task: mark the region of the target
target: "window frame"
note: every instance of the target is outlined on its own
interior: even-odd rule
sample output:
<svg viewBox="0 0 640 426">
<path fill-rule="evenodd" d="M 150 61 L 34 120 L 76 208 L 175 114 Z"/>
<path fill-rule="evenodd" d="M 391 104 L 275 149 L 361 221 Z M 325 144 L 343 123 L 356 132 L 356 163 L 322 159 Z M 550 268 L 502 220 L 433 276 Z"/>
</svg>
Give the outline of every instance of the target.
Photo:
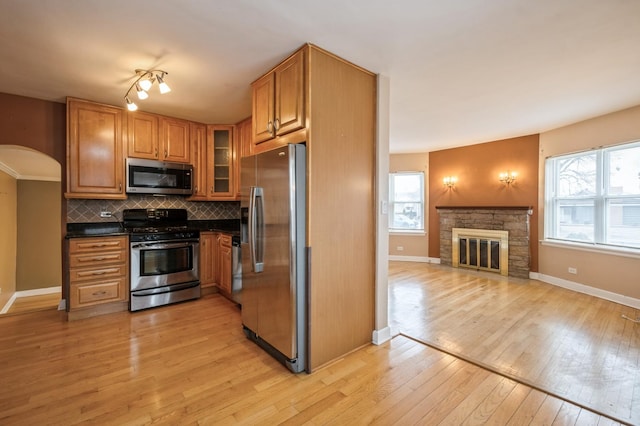
<svg viewBox="0 0 640 426">
<path fill-rule="evenodd" d="M 389 206 L 388 228 L 389 232 L 395 234 L 414 234 L 425 235 L 425 229 L 425 171 L 398 171 L 398 172 L 389 172 L 389 199 L 388 208 Z M 396 203 L 416 203 L 420 204 L 421 211 L 420 220 L 420 227 L 415 229 L 403 228 L 395 228 L 391 225 L 394 223 L 395 207 Z M 396 200 L 394 188 L 396 176 L 406 176 L 409 175 L 415 175 L 420 177 L 420 201 L 406 200 Z"/>
<path fill-rule="evenodd" d="M 640 199 L 640 191 L 629 194 L 617 194 L 611 190 L 610 181 L 611 174 L 609 168 L 611 163 L 610 159 L 611 153 L 621 150 L 640 148 L 640 141 L 633 141 L 627 143 L 549 157 L 545 159 L 545 191 L 544 238 L 545 242 L 596 247 L 606 250 L 610 249 L 636 252 L 640 253 L 640 242 L 636 245 L 611 242 L 607 233 L 611 227 L 610 206 L 611 202 Z M 559 181 L 558 176 L 558 164 L 562 160 L 579 157 L 589 155 L 595 155 L 595 190 L 592 195 L 566 196 L 558 196 Z M 568 238 L 559 236 L 559 204 L 570 202 L 581 203 L 592 201 L 593 211 L 593 240 L 589 241 Z"/>
</svg>

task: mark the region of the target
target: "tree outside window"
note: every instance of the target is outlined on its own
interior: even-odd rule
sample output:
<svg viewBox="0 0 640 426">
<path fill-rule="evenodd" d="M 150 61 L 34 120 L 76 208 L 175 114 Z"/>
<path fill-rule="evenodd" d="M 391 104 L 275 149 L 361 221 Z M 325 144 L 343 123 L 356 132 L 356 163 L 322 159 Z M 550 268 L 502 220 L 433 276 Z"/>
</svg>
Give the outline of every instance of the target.
<svg viewBox="0 0 640 426">
<path fill-rule="evenodd" d="M 634 248 L 640 248 L 640 142 L 628 144 L 569 155 L 550 158 L 546 160 L 546 209 L 545 226 L 546 238 L 553 239 Z"/>
<path fill-rule="evenodd" d="M 424 172 L 399 172 L 390 174 L 390 204 L 389 225 L 390 231 L 424 231 Z"/>
</svg>

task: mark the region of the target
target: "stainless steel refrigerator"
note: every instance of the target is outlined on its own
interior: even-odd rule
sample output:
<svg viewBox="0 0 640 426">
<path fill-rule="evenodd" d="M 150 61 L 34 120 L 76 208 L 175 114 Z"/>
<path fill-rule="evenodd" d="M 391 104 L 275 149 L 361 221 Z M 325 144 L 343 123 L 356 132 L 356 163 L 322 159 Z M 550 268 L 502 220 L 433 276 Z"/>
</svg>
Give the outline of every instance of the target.
<svg viewBox="0 0 640 426">
<path fill-rule="evenodd" d="M 243 327 L 246 335 L 292 371 L 297 373 L 307 369 L 306 254 L 305 232 L 306 214 L 306 150 L 303 144 L 292 144 L 274 150 L 243 158 L 241 166 L 241 197 L 242 237 L 241 241 L 242 275 L 242 317 Z"/>
</svg>

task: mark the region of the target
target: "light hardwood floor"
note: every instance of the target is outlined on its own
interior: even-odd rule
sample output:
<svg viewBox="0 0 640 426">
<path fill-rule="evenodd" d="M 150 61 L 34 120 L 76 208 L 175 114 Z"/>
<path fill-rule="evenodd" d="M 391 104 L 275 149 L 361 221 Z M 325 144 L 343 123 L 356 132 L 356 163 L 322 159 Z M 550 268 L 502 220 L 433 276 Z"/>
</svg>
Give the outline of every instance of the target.
<svg viewBox="0 0 640 426">
<path fill-rule="evenodd" d="M 633 424 L 640 424 L 640 325 L 621 317 L 637 318 L 639 313 L 635 309 L 533 280 L 508 278 L 493 274 L 422 263 L 390 262 L 390 322 L 393 327 L 412 337 L 528 384 L 597 411 Z"/>
<path fill-rule="evenodd" d="M 52 294 L 39 295 L 16 298 L 8 310 L 4 315 L 20 314 L 44 310 L 57 310 L 61 297 L 60 293 L 50 293 Z"/>
<path fill-rule="evenodd" d="M 210 294 L 196 301 L 133 313 L 123 312 L 66 323 L 58 311 L 46 311 L 0 318 L 0 425 L 70 425 L 84 423 L 114 425 L 169 424 L 173 425 L 210 424 L 285 424 L 388 425 L 392 424 L 455 425 L 465 424 L 514 425 L 540 424 L 575 425 L 614 425 L 619 423 L 434 349 L 401 335 L 380 346 L 368 345 L 311 374 L 293 375 L 243 336 L 239 308 L 218 294 Z"/>
</svg>

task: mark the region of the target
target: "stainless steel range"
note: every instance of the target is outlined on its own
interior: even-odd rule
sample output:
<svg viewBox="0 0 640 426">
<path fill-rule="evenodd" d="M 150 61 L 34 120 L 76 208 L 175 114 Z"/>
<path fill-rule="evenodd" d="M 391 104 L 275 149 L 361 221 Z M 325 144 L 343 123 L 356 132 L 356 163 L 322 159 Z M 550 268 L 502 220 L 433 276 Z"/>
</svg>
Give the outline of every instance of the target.
<svg viewBox="0 0 640 426">
<path fill-rule="evenodd" d="M 123 225 L 130 235 L 130 312 L 197 298 L 200 298 L 199 259 L 199 231 L 188 230 L 187 211 L 183 209 L 128 209 L 123 211 Z"/>
</svg>

